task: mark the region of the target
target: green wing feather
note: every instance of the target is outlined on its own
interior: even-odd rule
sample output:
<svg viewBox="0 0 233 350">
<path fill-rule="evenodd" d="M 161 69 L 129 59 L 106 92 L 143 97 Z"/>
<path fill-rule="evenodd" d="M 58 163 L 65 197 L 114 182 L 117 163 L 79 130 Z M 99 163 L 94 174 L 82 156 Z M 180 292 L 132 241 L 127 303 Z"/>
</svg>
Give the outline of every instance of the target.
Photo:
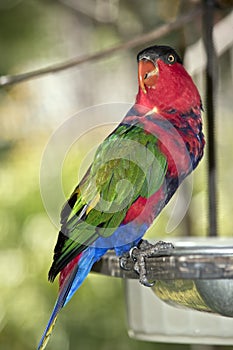
<svg viewBox="0 0 233 350">
<path fill-rule="evenodd" d="M 61 214 L 61 220 L 62 226 L 54 252 L 54 260 L 49 273 L 50 280 L 54 279 L 58 272 L 62 270 L 72 259 L 84 250 L 100 236 L 107 237 L 111 235 L 122 222 L 129 208 L 135 201 L 140 196 L 148 198 L 159 189 L 164 179 L 167 167 L 167 162 L 165 157 L 158 148 L 157 139 L 154 135 L 147 133 L 139 126 L 134 125 L 132 126 L 121 124 L 114 131 L 98 148 L 91 166 L 85 176 L 64 207 Z"/>
</svg>

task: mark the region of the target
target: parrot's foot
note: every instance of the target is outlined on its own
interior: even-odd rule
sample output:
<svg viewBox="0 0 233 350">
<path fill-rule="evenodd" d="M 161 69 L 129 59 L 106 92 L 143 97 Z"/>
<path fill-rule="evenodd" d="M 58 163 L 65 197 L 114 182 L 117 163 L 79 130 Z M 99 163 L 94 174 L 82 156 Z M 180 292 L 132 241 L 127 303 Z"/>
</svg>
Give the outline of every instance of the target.
<svg viewBox="0 0 233 350">
<path fill-rule="evenodd" d="M 146 275 L 147 275 L 146 263 L 145 259 L 151 257 L 169 255 L 171 251 L 174 247 L 172 243 L 168 243 L 166 242 L 160 241 L 155 244 L 152 244 L 145 240 L 142 240 L 137 247 L 132 248 L 130 252 L 130 256 L 131 258 L 134 262 L 134 269 L 139 275 L 139 282 L 145 286 L 150 287 L 152 287 L 155 283 L 155 281 L 151 282 L 149 282 Z"/>
</svg>

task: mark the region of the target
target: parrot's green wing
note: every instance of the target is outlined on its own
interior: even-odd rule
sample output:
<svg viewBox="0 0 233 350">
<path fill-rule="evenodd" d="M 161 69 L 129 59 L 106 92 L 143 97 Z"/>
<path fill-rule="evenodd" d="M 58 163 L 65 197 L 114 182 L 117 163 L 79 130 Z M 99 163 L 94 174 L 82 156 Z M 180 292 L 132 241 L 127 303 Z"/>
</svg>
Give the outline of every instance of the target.
<svg viewBox="0 0 233 350">
<path fill-rule="evenodd" d="M 72 259 L 83 251 L 99 237 L 110 237 L 116 229 L 122 222 L 128 210 L 139 196 L 147 198 L 157 191 L 163 182 L 167 167 L 167 163 L 166 159 L 159 149 L 156 136 L 146 132 L 139 126 L 134 125 L 132 126 L 121 124 L 104 141 L 98 148 L 91 166 L 81 182 L 72 195 L 63 209 L 61 216 L 61 221 L 62 225 L 54 253 L 54 260 L 49 273 L 50 280 L 54 279 L 58 272 L 62 270 Z"/>
</svg>

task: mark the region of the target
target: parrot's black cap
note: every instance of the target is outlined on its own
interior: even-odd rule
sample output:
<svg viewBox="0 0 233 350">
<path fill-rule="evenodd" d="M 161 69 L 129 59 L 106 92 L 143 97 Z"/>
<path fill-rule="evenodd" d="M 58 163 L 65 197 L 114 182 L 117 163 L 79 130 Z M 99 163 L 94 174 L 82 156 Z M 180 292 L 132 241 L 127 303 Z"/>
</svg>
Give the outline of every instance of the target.
<svg viewBox="0 0 233 350">
<path fill-rule="evenodd" d="M 181 64 L 182 64 L 182 61 L 180 57 L 174 49 L 168 46 L 162 46 L 156 45 L 147 48 L 139 52 L 137 56 L 137 60 L 139 61 L 143 59 L 147 59 L 155 62 L 158 58 L 162 59 L 165 63 L 169 64 L 173 64 L 177 62 Z"/>
</svg>

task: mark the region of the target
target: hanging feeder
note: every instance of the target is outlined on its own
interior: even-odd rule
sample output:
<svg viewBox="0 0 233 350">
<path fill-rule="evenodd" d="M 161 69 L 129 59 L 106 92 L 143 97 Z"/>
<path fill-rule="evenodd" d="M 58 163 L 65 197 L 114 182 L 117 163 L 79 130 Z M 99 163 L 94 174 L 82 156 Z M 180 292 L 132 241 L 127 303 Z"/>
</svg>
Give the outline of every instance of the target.
<svg viewBox="0 0 233 350">
<path fill-rule="evenodd" d="M 169 255 L 146 258 L 147 276 L 149 280 L 156 280 L 155 285 L 149 289 L 139 284 L 137 274 L 133 269 L 126 271 L 120 268 L 119 260 L 114 253 L 107 253 L 101 261 L 94 266 L 94 271 L 106 275 L 123 278 L 125 282 L 125 289 L 128 320 L 129 336 L 142 340 L 171 342 L 213 344 L 233 344 L 233 252 L 233 239 L 226 239 L 206 238 L 208 239 L 176 239 L 175 247 Z"/>
</svg>

